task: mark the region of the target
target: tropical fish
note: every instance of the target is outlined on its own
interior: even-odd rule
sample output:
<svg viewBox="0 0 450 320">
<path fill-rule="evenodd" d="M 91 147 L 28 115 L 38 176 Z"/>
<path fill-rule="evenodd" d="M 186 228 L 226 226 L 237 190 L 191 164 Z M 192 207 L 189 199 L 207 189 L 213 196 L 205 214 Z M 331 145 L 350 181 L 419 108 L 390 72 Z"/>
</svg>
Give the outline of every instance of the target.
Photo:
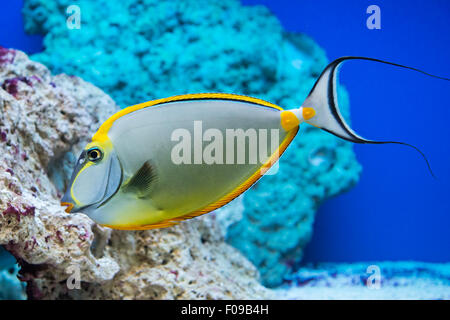
<svg viewBox="0 0 450 320">
<path fill-rule="evenodd" d="M 414 70 L 437 78 L 448 79 L 431 75 L 417 69 L 376 59 L 361 57 L 342 57 L 330 63 L 322 72 L 300 109 L 284 110 L 278 106 L 260 99 L 235 94 L 213 93 L 187 94 L 138 104 L 119 111 L 104 122 L 84 149 L 77 161 L 67 190 L 61 201 L 67 212 L 82 212 L 101 225 L 116 229 L 138 230 L 169 227 L 181 221 L 205 214 L 226 204 L 244 192 L 266 173 L 277 161 L 297 134 L 301 123 L 305 122 L 351 142 L 376 144 L 404 142 L 368 140 L 355 133 L 341 115 L 337 101 L 336 82 L 337 68 L 345 61 L 354 59 L 369 60 Z M 431 169 L 423 153 L 414 146 L 406 144 L 420 152 Z"/>
</svg>

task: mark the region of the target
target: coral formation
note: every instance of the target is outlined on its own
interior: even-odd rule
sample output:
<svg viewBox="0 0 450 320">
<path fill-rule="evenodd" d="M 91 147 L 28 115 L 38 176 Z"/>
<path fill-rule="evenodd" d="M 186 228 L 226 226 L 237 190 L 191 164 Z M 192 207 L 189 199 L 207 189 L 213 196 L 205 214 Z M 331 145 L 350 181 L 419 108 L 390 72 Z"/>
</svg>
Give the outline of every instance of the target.
<svg viewBox="0 0 450 320">
<path fill-rule="evenodd" d="M 308 36 L 285 33 L 279 22 L 264 6 L 242 6 L 237 0 L 191 0 L 169 1 L 152 0 L 96 1 L 79 0 L 77 4 L 81 10 L 81 29 L 67 29 L 65 10 L 71 1 L 26 0 L 24 10 L 26 28 L 29 32 L 44 34 L 45 51 L 32 57 L 48 66 L 54 72 L 63 72 L 80 76 L 100 87 L 113 97 L 122 107 L 175 94 L 202 92 L 224 92 L 251 95 L 276 103 L 286 108 L 298 106 L 305 98 L 327 61 L 324 53 Z M 245 195 L 242 219 L 230 225 L 227 236 L 229 242 L 244 253 L 260 270 L 263 283 L 269 286 L 280 284 L 285 274 L 289 273 L 301 258 L 304 246 L 309 241 L 315 211 L 322 201 L 349 188 L 358 180 L 360 168 L 349 144 L 311 127 L 304 127 L 281 161 L 278 175 L 265 177 Z M 342 109 L 348 114 L 348 100 L 345 90 L 340 89 Z"/>
<path fill-rule="evenodd" d="M 13 256 L 0 246 L 0 300 L 21 299 L 25 298 L 24 286 L 18 281 L 17 276 L 18 269 L 15 264 L 15 260 Z"/>
<path fill-rule="evenodd" d="M 298 273 L 289 277 L 287 283 L 281 288 L 276 290 L 277 298 L 282 299 L 439 299 L 450 300 L 450 263 L 431 263 L 398 261 L 400 262 L 371 262 L 348 264 L 337 264 L 329 263 L 303 267 Z"/>
<path fill-rule="evenodd" d="M 23 283 L 20 283 L 17 278 L 18 268 L 14 266 L 8 269 L 4 270 L 0 270 L 0 300 L 24 300 L 26 297 Z"/>
<path fill-rule="evenodd" d="M 13 254 L 20 266 L 19 279 L 27 284 L 26 289 L 28 298 L 37 299 L 63 298 L 68 299 L 94 298 L 133 299 L 165 299 L 208 298 L 216 299 L 239 298 L 269 298 L 271 293 L 257 282 L 258 271 L 237 250 L 226 244 L 213 215 L 187 222 L 169 229 L 148 231 L 116 231 L 98 226 L 83 214 L 67 214 L 59 204 L 60 197 L 76 155 L 82 146 L 103 121 L 118 108 L 112 99 L 99 89 L 77 77 L 62 74 L 53 76 L 44 65 L 31 61 L 23 52 L 1 48 L 0 72 L 0 245 Z M 82 290 L 77 289 L 78 279 Z"/>
<path fill-rule="evenodd" d="M 7 269 L 13 267 L 15 263 L 15 260 L 13 256 L 7 252 L 4 248 L 0 246 L 0 270 L 5 269 Z"/>
</svg>

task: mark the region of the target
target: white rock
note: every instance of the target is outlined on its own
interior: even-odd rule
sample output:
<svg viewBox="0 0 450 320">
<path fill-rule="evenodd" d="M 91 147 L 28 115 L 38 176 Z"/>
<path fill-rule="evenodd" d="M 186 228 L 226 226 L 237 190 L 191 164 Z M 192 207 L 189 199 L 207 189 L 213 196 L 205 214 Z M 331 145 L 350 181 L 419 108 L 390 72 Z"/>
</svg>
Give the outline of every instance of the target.
<svg viewBox="0 0 450 320">
<path fill-rule="evenodd" d="M 198 218 L 167 229 L 143 231 L 118 231 L 100 227 L 83 214 L 67 214 L 58 203 L 78 152 L 105 119 L 119 109 L 113 100 L 99 89 L 79 78 L 62 74 L 53 77 L 44 65 L 29 60 L 25 54 L 19 51 L 11 51 L 7 54 L 14 57 L 13 62 L 5 62 L 0 67 L 0 243 L 16 257 L 21 267 L 20 278 L 27 283 L 28 298 L 54 299 L 58 298 L 87 299 L 255 299 L 272 297 L 271 293 L 257 282 L 258 274 L 253 265 L 234 249 L 226 244 L 213 215 Z M 79 269 L 81 280 L 81 290 L 68 289 L 66 281 L 73 273 L 74 267 Z"/>
</svg>

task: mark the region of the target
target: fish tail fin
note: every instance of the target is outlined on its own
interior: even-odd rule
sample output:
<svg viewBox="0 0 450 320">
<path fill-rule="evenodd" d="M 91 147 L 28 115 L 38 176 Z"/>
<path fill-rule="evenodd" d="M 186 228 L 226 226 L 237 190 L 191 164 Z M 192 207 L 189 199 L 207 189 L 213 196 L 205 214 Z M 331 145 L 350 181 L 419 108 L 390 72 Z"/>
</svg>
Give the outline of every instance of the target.
<svg viewBox="0 0 450 320">
<path fill-rule="evenodd" d="M 432 176 L 435 177 L 431 168 L 430 164 L 425 155 L 420 149 L 408 143 L 393 141 L 380 141 L 365 139 L 352 130 L 340 113 L 337 96 L 337 75 L 338 69 L 342 63 L 348 60 L 365 60 L 378 62 L 408 69 L 419 72 L 432 77 L 448 81 L 450 81 L 450 79 L 433 75 L 418 69 L 373 58 L 348 56 L 336 59 L 327 66 L 319 77 L 311 91 L 302 106 L 303 110 L 308 110 L 313 109 L 314 116 L 309 119 L 305 119 L 306 122 L 338 137 L 355 143 L 368 144 L 381 144 L 394 143 L 408 146 L 414 149 L 420 153 L 424 159 Z"/>
</svg>

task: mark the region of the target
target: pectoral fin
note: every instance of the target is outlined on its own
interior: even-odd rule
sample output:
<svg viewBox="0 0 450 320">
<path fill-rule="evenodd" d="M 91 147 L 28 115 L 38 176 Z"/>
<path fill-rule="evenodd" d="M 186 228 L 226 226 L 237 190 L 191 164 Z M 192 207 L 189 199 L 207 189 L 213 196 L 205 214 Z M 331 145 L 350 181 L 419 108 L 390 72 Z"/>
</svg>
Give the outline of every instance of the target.
<svg viewBox="0 0 450 320">
<path fill-rule="evenodd" d="M 157 178 L 154 166 L 148 161 L 146 161 L 134 175 L 125 183 L 123 187 L 123 192 L 131 192 L 136 194 L 138 198 L 146 198 L 150 195 L 153 186 Z"/>
</svg>

